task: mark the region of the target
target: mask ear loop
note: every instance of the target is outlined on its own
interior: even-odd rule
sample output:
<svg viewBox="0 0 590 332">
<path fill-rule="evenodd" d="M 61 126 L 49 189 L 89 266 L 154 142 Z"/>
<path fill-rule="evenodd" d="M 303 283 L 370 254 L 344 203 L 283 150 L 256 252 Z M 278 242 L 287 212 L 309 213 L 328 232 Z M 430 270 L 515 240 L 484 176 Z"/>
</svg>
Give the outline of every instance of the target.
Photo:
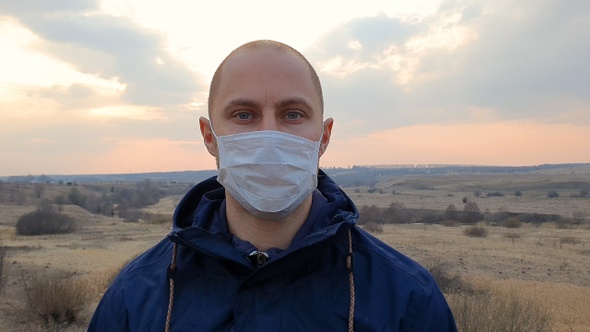
<svg viewBox="0 0 590 332">
<path fill-rule="evenodd" d="M 209 123 L 210 129 L 212 133 L 216 140 L 217 140 L 218 137 L 214 129 L 213 130 L 212 120 L 209 120 Z"/>
<path fill-rule="evenodd" d="M 322 131 L 319 140 L 318 158 L 318 168 L 319 166 L 320 151 L 322 150 L 323 138 L 325 131 L 325 122 L 322 122 Z M 324 151 L 325 153 L 325 148 Z"/>
</svg>

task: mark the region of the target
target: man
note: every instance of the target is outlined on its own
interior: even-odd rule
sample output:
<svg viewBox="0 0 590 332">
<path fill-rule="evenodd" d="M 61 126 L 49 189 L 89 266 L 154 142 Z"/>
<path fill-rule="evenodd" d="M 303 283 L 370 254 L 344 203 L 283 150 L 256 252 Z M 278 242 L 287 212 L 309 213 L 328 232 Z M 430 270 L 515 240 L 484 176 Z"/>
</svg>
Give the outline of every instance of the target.
<svg viewBox="0 0 590 332">
<path fill-rule="evenodd" d="M 445 300 L 432 278 L 421 266 L 354 225 L 359 213 L 352 202 L 327 175 L 318 170 L 318 159 L 327 149 L 333 125 L 333 119 L 323 120 L 323 100 L 320 82 L 314 69 L 300 53 L 288 46 L 274 41 L 256 41 L 244 45 L 233 51 L 220 65 L 211 82 L 209 101 L 209 120 L 201 117 L 199 124 L 207 149 L 217 160 L 219 176 L 198 184 L 184 197 L 175 211 L 173 230 L 167 238 L 129 264 L 115 280 L 102 299 L 90 324 L 89 331 L 421 331 L 456 331 L 454 320 Z"/>
</svg>

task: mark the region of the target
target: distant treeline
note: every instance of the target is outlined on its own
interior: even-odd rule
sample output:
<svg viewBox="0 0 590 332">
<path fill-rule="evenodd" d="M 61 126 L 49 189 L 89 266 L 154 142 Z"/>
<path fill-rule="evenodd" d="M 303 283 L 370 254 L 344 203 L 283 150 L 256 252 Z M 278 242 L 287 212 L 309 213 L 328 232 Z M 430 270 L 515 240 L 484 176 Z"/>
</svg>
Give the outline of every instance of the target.
<svg viewBox="0 0 590 332">
<path fill-rule="evenodd" d="M 387 178 L 394 177 L 424 175 L 459 174 L 475 173 L 486 174 L 502 174 L 531 173 L 570 167 L 581 167 L 590 166 L 590 163 L 580 163 L 576 164 L 547 164 L 535 166 L 484 166 L 452 165 L 386 165 L 364 166 L 354 166 L 347 168 L 323 168 L 323 170 L 341 186 L 347 187 L 356 186 L 365 186 L 370 187 Z M 218 174 L 217 170 L 204 170 L 202 171 L 156 172 L 148 173 L 108 174 L 80 175 L 32 175 L 0 177 L 0 181 L 15 183 L 42 183 L 46 184 L 101 183 L 110 182 L 133 183 L 148 179 L 157 182 L 195 183 Z"/>
<path fill-rule="evenodd" d="M 519 227 L 524 223 L 532 224 L 536 226 L 548 222 L 554 222 L 560 227 L 567 227 L 576 224 L 580 224 L 584 222 L 584 216 L 576 216 L 569 218 L 555 214 L 531 213 L 515 213 L 506 211 L 494 213 L 481 213 L 476 203 L 472 202 L 467 202 L 462 210 L 460 210 L 452 204 L 444 211 L 440 211 L 429 209 L 416 209 L 406 208 L 402 203 L 393 203 L 387 208 L 382 208 L 374 206 L 363 206 L 359 207 L 359 212 L 360 216 L 358 222 L 361 225 L 370 223 L 385 224 L 400 224 L 411 223 L 440 224 L 451 225 L 451 223 L 473 225 L 483 220 L 486 224 L 502 226 L 513 228 Z"/>
<path fill-rule="evenodd" d="M 83 175 L 41 175 L 35 176 L 31 175 L 21 176 L 13 176 L 2 178 L 0 180 L 13 183 L 31 183 L 54 184 L 71 184 L 98 183 L 134 183 L 142 181 L 146 179 L 157 182 L 196 183 L 215 175 L 219 172 L 215 170 L 205 170 L 203 171 L 190 171 L 168 172 L 137 173 L 121 174 L 105 174 Z"/>
<path fill-rule="evenodd" d="M 579 167 L 590 166 L 590 162 L 583 164 L 549 164 L 534 166 L 482 166 L 436 165 L 421 165 L 410 167 L 395 167 L 387 168 L 384 166 L 353 166 L 350 168 L 332 168 L 324 169 L 327 174 L 334 179 L 335 182 L 344 187 L 371 187 L 387 178 L 396 177 L 424 175 L 463 174 L 473 173 L 486 174 L 523 174 L 569 167 Z"/>
</svg>

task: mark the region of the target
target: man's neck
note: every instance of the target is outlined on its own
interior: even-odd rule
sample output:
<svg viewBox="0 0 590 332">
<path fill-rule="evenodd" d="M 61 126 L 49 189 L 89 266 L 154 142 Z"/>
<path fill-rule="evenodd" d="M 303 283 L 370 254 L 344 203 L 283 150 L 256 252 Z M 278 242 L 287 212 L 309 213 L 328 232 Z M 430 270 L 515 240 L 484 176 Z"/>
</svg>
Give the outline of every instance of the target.
<svg viewBox="0 0 590 332">
<path fill-rule="evenodd" d="M 311 207 L 312 195 L 305 199 L 301 205 L 291 214 L 282 220 L 274 221 L 260 219 L 251 214 L 244 208 L 230 195 L 226 193 L 226 210 L 229 232 L 241 239 L 249 242 L 255 246 L 259 251 L 265 251 L 272 248 L 286 249 L 290 244 L 292 240 L 307 218 Z"/>
</svg>

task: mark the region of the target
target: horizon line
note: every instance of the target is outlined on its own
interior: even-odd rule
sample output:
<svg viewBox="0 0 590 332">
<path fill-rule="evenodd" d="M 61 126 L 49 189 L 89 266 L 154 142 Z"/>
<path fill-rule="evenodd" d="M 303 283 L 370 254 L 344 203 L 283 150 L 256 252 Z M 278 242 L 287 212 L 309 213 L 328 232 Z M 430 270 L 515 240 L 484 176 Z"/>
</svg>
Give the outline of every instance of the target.
<svg viewBox="0 0 590 332">
<path fill-rule="evenodd" d="M 401 164 L 377 164 L 361 165 L 335 166 L 318 167 L 321 169 L 346 169 L 361 168 L 384 169 L 422 169 L 433 168 L 456 167 L 469 167 L 488 168 L 492 167 L 497 168 L 526 168 L 548 166 L 590 166 L 590 162 L 583 163 L 548 163 L 533 165 L 497 165 L 475 164 L 451 164 L 437 163 Z M 159 171 L 131 172 L 125 173 L 120 172 L 110 173 L 75 173 L 71 174 L 57 173 L 48 173 L 20 175 L 0 175 L 0 179 L 20 178 L 32 176 L 33 177 L 40 177 L 44 176 L 48 177 L 55 176 L 63 177 L 70 176 L 106 176 L 151 174 L 173 173 L 194 172 L 217 172 L 217 169 L 194 169 L 192 170 L 181 170 Z"/>
</svg>

